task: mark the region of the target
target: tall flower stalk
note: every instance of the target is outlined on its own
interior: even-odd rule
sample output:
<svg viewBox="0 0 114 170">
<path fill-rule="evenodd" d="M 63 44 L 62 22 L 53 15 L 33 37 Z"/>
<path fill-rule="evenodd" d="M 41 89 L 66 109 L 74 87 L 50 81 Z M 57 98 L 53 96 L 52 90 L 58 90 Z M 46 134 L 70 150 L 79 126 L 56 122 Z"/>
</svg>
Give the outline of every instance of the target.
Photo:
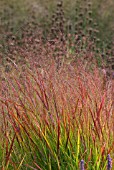
<svg viewBox="0 0 114 170">
<path fill-rule="evenodd" d="M 112 160 L 110 156 L 110 154 L 108 154 L 107 158 L 108 162 L 107 166 L 107 170 L 111 170 L 112 168 Z"/>
<path fill-rule="evenodd" d="M 81 160 L 80 165 L 80 170 L 84 170 L 84 160 Z"/>
</svg>

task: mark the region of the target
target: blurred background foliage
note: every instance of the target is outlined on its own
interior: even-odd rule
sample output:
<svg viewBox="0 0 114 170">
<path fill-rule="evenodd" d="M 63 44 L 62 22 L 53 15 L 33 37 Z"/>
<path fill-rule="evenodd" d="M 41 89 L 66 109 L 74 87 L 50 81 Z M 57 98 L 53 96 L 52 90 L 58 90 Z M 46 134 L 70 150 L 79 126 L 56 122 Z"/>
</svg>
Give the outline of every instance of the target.
<svg viewBox="0 0 114 170">
<path fill-rule="evenodd" d="M 12 31 L 14 33 L 18 34 L 26 24 L 27 23 L 29 23 L 34 22 L 34 23 L 39 25 L 40 26 L 45 30 L 46 27 L 49 27 L 52 16 L 56 9 L 56 5 L 58 1 L 54 0 L 23 0 L 0 0 L 0 33 L 2 38 L 4 32 Z M 102 42 L 109 42 L 113 39 L 114 35 L 114 12 L 113 14 L 114 6 L 114 1 L 112 0 L 85 0 L 63 0 L 64 14 L 66 20 L 71 22 L 71 23 L 75 22 L 76 14 L 76 8 L 80 8 L 79 10 L 84 7 L 87 2 L 92 4 L 91 6 L 92 14 L 92 18 L 96 21 L 98 25 L 99 33 L 98 35 Z M 81 7 L 80 6 L 79 4 L 81 4 Z"/>
</svg>

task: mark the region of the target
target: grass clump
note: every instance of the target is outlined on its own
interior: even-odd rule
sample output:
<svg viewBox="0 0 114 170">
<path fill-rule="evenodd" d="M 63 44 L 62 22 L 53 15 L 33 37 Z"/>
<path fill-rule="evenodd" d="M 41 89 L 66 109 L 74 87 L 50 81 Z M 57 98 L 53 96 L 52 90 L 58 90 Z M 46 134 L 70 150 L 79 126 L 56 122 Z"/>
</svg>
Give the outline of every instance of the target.
<svg viewBox="0 0 114 170">
<path fill-rule="evenodd" d="M 1 156 L 2 160 L 1 169 L 47 169 L 79 169 L 80 160 L 85 160 L 85 168 L 93 170 L 106 169 L 107 163 L 107 154 L 109 153 L 113 156 L 114 137 L 113 130 L 114 122 L 112 100 L 110 92 L 110 89 L 103 88 L 103 78 L 96 67 L 91 73 L 84 68 L 80 61 L 74 65 L 69 65 L 65 64 L 57 73 L 54 60 L 47 71 L 45 68 L 40 70 L 34 65 L 29 65 L 25 72 L 21 72 L 21 80 L 18 76 L 20 71 L 17 69 L 14 74 L 10 74 L 10 78 L 6 73 L 2 88 L 2 93 L 0 98 L 1 106 L 1 115 L 3 119 L 1 129 L 2 140 L 0 144 L 2 149 Z"/>
<path fill-rule="evenodd" d="M 1 137 L 0 146 L 0 168 L 3 170 L 23 170 L 27 169 L 54 170 L 71 170 L 78 169 L 99 170 L 112 169 L 114 146 L 114 97 L 113 64 L 111 64 L 113 60 L 112 51 L 109 51 L 103 55 L 102 50 L 96 46 L 100 44 L 94 38 L 93 32 L 88 32 L 88 28 L 93 25 L 90 21 L 92 12 L 87 10 L 84 7 L 91 7 L 90 3 L 81 7 L 79 2 L 78 20 L 75 20 L 78 24 L 74 31 L 72 25 L 66 25 L 62 0 L 57 5 L 57 10 L 52 18 L 51 29 L 48 28 L 47 33 L 42 30 L 33 22 L 27 23 L 25 27 L 21 30 L 20 36 L 16 36 L 12 32 L 8 32 L 5 36 L 6 40 L 2 45 L 4 51 L 0 54 L 3 58 L 1 67 L 0 68 L 0 120 L 0 133 Z M 106 55 L 110 55 L 110 59 L 107 61 L 110 67 L 109 74 L 109 78 L 104 57 Z M 86 25 L 88 21 L 84 16 L 89 17 L 89 23 Z M 79 23 L 81 16 L 82 18 L 82 23 Z M 86 13 L 82 13 L 84 10 Z"/>
</svg>

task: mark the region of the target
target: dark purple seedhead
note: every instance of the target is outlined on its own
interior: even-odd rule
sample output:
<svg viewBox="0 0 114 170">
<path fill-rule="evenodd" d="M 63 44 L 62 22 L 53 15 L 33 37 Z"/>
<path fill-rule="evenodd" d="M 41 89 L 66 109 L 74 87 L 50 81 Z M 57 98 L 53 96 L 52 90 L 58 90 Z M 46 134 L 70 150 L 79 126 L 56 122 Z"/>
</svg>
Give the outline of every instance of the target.
<svg viewBox="0 0 114 170">
<path fill-rule="evenodd" d="M 107 159 L 108 161 L 107 166 L 107 170 L 111 170 L 112 168 L 112 160 L 110 156 L 110 154 L 108 154 Z"/>
<path fill-rule="evenodd" d="M 114 71 L 112 74 L 112 79 L 114 79 Z"/>
<path fill-rule="evenodd" d="M 80 170 L 84 170 L 84 160 L 81 160 L 80 165 Z"/>
</svg>

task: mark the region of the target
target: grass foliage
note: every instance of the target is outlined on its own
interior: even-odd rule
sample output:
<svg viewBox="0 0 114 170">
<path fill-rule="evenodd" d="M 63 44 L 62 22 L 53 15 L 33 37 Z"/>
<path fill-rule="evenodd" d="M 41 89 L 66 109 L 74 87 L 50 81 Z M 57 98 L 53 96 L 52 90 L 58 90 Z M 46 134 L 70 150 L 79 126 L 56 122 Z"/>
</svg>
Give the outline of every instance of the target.
<svg viewBox="0 0 114 170">
<path fill-rule="evenodd" d="M 78 169 L 79 167 L 80 160 L 85 160 L 85 168 L 89 170 L 98 170 L 100 169 L 105 170 L 107 165 L 107 154 L 109 153 L 113 155 L 114 151 L 114 133 L 113 129 L 114 125 L 114 115 L 110 87 L 107 89 L 103 87 L 103 78 L 96 67 L 91 73 L 85 70 L 81 64 L 81 62 L 75 65 L 67 65 L 65 64 L 57 73 L 54 61 L 53 61 L 47 71 L 46 69 L 39 70 L 34 65 L 28 67 L 25 72 L 21 72 L 21 79 L 19 78 L 20 74 L 19 68 L 15 69 L 15 74 L 13 71 L 10 77 L 5 73 L 5 79 L 2 83 L 2 93 L 0 97 L 1 113 L 2 120 L 1 133 L 2 139 L 0 143 L 1 151 L 0 153 L 1 165 L 0 165 L 3 170 L 18 169 L 50 169 L 69 169 Z"/>
<path fill-rule="evenodd" d="M 77 1 L 78 7 L 77 12 L 74 25 L 70 24 L 66 25 L 63 7 L 65 4 L 60 1 L 57 5 L 57 9 L 53 15 L 45 30 L 40 29 L 31 15 L 30 22 L 27 21 L 26 26 L 22 28 L 17 36 L 12 30 L 6 33 L 2 32 L 5 40 L 2 39 L 0 58 L 0 114 L 0 133 L 1 137 L 0 144 L 0 169 L 5 170 L 76 170 L 80 168 L 82 170 L 111 170 L 114 157 L 114 94 L 113 49 L 106 48 L 100 44 L 96 33 L 98 33 L 97 24 L 92 20 L 93 12 L 89 1 L 86 6 Z M 20 7 L 23 2 L 21 1 L 14 5 L 19 6 L 19 10 L 25 17 L 23 8 Z M 9 1 L 10 7 L 9 12 L 13 8 Z M 9 26 L 13 26 L 6 22 L 6 27 Z M 38 7 L 35 3 L 35 9 Z M 108 61 L 105 60 L 108 55 Z M 41 4 L 45 4 L 43 0 Z"/>
</svg>

